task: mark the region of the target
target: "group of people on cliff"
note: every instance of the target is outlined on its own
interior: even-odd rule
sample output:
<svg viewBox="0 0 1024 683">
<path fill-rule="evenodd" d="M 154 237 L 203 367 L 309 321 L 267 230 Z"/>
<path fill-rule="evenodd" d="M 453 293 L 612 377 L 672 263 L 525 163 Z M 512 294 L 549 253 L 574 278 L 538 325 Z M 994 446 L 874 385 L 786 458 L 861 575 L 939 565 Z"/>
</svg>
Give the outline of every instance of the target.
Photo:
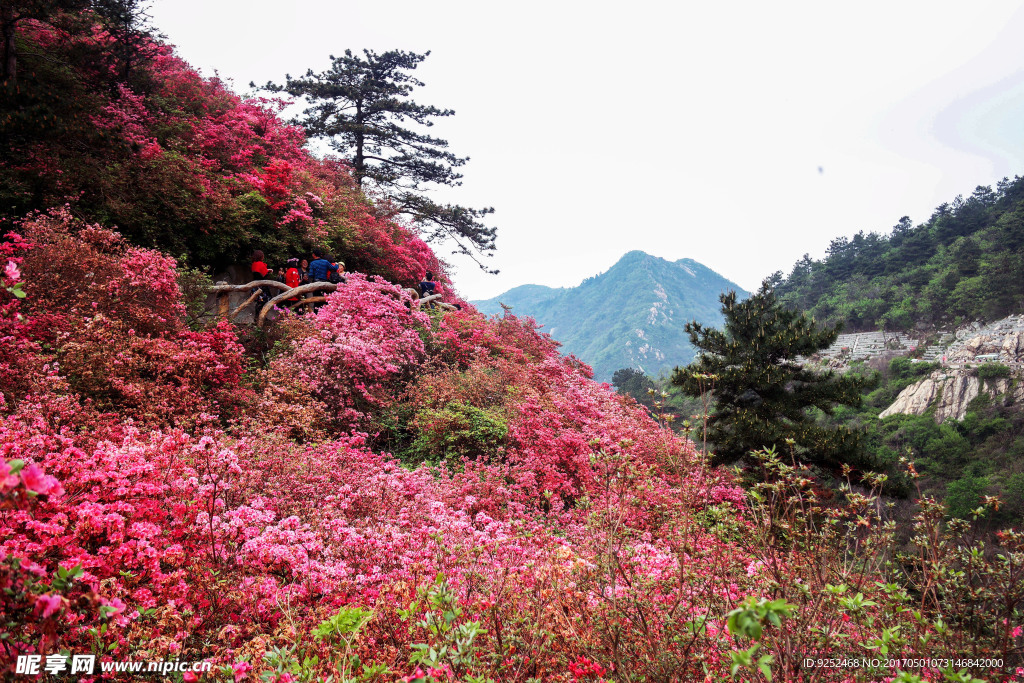
<svg viewBox="0 0 1024 683">
<path fill-rule="evenodd" d="M 297 287 L 303 284 L 322 282 L 341 283 L 345 282 L 345 264 L 341 261 L 330 261 L 322 251 L 314 249 L 312 253 L 312 260 L 302 259 L 295 257 L 288 259 L 285 266 L 277 269 L 270 268 L 264 261 L 265 255 L 260 249 L 253 252 L 251 270 L 253 279 L 272 280 L 279 281 L 291 287 Z"/>
<path fill-rule="evenodd" d="M 283 268 L 272 269 L 264 262 L 265 256 L 262 250 L 256 249 L 252 255 L 251 273 L 254 280 L 272 280 L 280 282 L 292 288 L 305 284 L 320 282 L 326 282 L 338 284 L 346 282 L 344 261 L 333 261 L 320 249 L 312 249 L 312 260 L 294 258 L 289 258 Z M 433 273 L 427 270 L 424 279 L 419 284 L 420 295 L 424 297 L 439 293 L 438 286 L 433 279 Z M 261 301 L 264 303 L 274 296 L 268 287 L 262 287 Z"/>
</svg>

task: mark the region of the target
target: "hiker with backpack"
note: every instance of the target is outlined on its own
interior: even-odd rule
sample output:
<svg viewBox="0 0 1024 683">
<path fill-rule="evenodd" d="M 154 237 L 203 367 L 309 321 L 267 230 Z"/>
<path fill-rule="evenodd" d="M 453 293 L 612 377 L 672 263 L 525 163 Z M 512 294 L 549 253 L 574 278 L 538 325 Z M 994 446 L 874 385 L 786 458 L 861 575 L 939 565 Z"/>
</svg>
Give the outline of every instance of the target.
<svg viewBox="0 0 1024 683">
<path fill-rule="evenodd" d="M 346 277 L 344 276 L 345 268 L 344 262 L 339 260 L 333 265 L 337 265 L 337 270 L 330 273 L 329 278 L 329 282 L 336 284 L 346 283 Z"/>
<path fill-rule="evenodd" d="M 425 272 L 424 280 L 419 283 L 419 286 L 421 297 L 427 297 L 437 293 L 437 283 L 433 281 L 433 273 L 429 270 Z M 432 309 L 435 308 L 433 302 L 428 302 L 428 307 Z"/>
<path fill-rule="evenodd" d="M 312 252 L 314 259 L 309 265 L 308 278 L 311 283 L 316 282 L 336 282 L 332 278 L 338 278 L 337 274 L 339 266 L 328 261 L 324 256 L 322 251 L 315 249 Z M 313 305 L 314 312 L 323 305 L 318 303 Z"/>
<path fill-rule="evenodd" d="M 433 273 L 430 271 L 426 271 L 424 280 L 419 283 L 419 285 L 421 296 L 426 297 L 437 293 L 437 283 L 433 281 Z"/>
</svg>

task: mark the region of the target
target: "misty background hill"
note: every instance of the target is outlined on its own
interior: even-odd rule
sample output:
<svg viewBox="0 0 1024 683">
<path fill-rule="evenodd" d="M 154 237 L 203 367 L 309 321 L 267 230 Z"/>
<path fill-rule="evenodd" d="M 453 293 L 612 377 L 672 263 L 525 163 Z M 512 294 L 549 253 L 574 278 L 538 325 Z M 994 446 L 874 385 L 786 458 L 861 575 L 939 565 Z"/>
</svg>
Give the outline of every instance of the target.
<svg viewBox="0 0 1024 683">
<path fill-rule="evenodd" d="M 632 367 L 652 376 L 690 362 L 695 354 L 683 329 L 686 323 L 695 320 L 718 327 L 723 323 L 718 298 L 723 291 L 736 290 L 743 298 L 748 294 L 739 286 L 692 259 L 681 259 L 674 262 L 636 250 L 627 253 L 605 273 L 589 278 L 574 288 L 554 288 L 533 284 L 516 287 L 491 299 L 473 302 L 482 313 L 501 314 L 503 303 L 517 315 L 534 317 L 553 338 L 564 344 L 562 351 L 573 354 L 594 368 L 596 380 L 610 381 L 615 369 Z"/>
</svg>

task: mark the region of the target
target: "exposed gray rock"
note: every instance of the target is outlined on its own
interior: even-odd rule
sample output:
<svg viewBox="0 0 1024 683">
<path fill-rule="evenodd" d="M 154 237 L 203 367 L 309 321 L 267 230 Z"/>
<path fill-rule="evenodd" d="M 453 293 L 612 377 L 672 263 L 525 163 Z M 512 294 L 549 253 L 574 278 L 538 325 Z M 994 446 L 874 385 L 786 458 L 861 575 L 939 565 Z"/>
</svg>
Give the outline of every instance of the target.
<svg viewBox="0 0 1024 683">
<path fill-rule="evenodd" d="M 977 377 L 964 372 L 955 372 L 943 382 L 937 398 L 935 418 L 938 423 L 950 418 L 958 421 L 963 418 L 966 413 L 968 404 L 977 397 L 981 390 L 981 382 Z"/>
<path fill-rule="evenodd" d="M 1024 358 L 1024 332 L 1018 331 L 1008 334 L 1004 337 L 1001 352 L 1008 358 L 1020 361 Z"/>
<path fill-rule="evenodd" d="M 884 418 L 897 413 L 922 415 L 934 405 L 936 421 L 940 423 L 947 419 L 962 420 L 970 402 L 983 393 L 1006 405 L 1024 400 L 1024 316 L 1011 316 L 985 326 L 975 323 L 958 331 L 956 341 L 949 346 L 945 366 L 928 377 L 906 388 L 879 417 Z M 981 381 L 978 376 L 978 367 L 992 359 L 1011 367 L 1012 377 Z"/>
<path fill-rule="evenodd" d="M 935 372 L 932 376 L 908 387 L 899 394 L 893 404 L 879 415 L 880 419 L 896 414 L 910 414 L 917 415 L 925 413 L 938 393 L 943 381 L 937 377 L 942 373 Z"/>
<path fill-rule="evenodd" d="M 936 371 L 930 376 L 908 387 L 898 395 L 894 403 L 879 415 L 880 419 L 897 414 L 922 415 L 935 403 L 935 421 L 941 423 L 947 419 L 962 420 L 971 402 L 982 393 L 1006 405 L 1024 400 L 1024 383 L 1019 375 L 1015 377 L 981 381 L 976 375 L 976 371 L 970 368 L 960 368 L 950 372 Z"/>
</svg>

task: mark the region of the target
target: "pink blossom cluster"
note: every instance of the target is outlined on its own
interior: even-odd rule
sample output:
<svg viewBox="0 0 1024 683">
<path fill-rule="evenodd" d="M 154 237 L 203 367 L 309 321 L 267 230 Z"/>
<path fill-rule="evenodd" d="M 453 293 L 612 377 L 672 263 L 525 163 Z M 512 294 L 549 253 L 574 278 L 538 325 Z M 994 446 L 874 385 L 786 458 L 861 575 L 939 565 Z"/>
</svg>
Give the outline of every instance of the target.
<svg viewBox="0 0 1024 683">
<path fill-rule="evenodd" d="M 63 627 L 44 637 L 67 646 L 87 642 L 101 606 L 108 606 L 117 628 L 107 632 L 112 653 L 129 652 L 142 632 L 161 653 L 221 636 L 218 656 L 229 662 L 250 639 L 282 622 L 282 605 L 291 605 L 292 617 L 314 625 L 325 607 L 399 605 L 440 571 L 474 611 L 497 609 L 506 591 L 539 590 L 555 575 L 566 582 L 563 596 L 591 609 L 623 594 L 587 590 L 609 533 L 591 526 L 593 510 L 616 508 L 636 540 L 628 568 L 667 586 L 680 558 L 664 540 L 665 511 L 689 509 L 676 481 L 657 478 L 655 469 L 665 448 L 684 458 L 691 447 L 662 431 L 641 411 L 585 377 L 573 362 L 559 358 L 555 344 L 515 318 L 492 322 L 469 310 L 435 325 L 397 285 L 354 274 L 274 363 L 295 375 L 339 418 L 331 441 L 302 445 L 272 431 L 258 432 L 258 416 L 245 413 L 242 351 L 232 329 L 224 325 L 190 332 L 175 317 L 181 297 L 173 285 L 173 263 L 137 249 L 124 249 L 115 235 L 48 217 L 26 226 L 40 246 L 24 252 L 27 269 L 44 269 L 51 249 L 75 247 L 93 276 L 78 278 L 60 302 L 30 290 L 31 316 L 55 322 L 54 351 L 36 345 L 31 317 L 15 331 L 30 341 L 20 354 L 42 362 L 32 391 L 8 383 L 0 440 L 4 461 L 22 461 L 24 484 L 39 496 L 18 498 L 4 508 L 0 553 L 24 559 L 23 568 L 39 580 L 58 567 L 82 569 L 81 577 L 70 587 L 46 593 L 38 613 L 61 614 Z M 354 426 L 381 426 L 394 409 L 443 397 L 484 403 L 499 395 L 512 422 L 506 449 L 481 460 L 410 470 L 374 447 L 381 437 L 350 432 Z M 97 311 L 88 299 L 95 292 L 111 293 L 129 302 L 167 296 L 157 317 L 133 306 Z M 608 487 L 625 469 L 652 475 L 651 485 L 629 492 Z M 242 419 L 243 432 L 226 432 L 216 426 L 231 409 Z M 369 657 L 378 637 L 406 643 L 417 634 L 407 630 L 368 638 Z M 138 277 L 134 267 L 149 269 L 153 277 Z"/>
<path fill-rule="evenodd" d="M 410 295 L 398 286 L 354 272 L 346 284 L 328 297 L 328 304 L 317 313 L 316 332 L 298 341 L 292 354 L 280 361 L 294 368 L 300 381 L 327 406 L 334 418 L 343 424 L 358 425 L 369 409 L 386 406 L 396 398 L 400 384 L 423 358 L 424 345 L 419 332 L 429 329 L 429 320 L 424 313 L 412 309 Z"/>
<path fill-rule="evenodd" d="M 740 540 L 754 538 L 760 528 L 748 514 L 745 494 L 726 472 L 707 469 L 691 443 L 662 428 L 636 403 L 615 394 L 527 319 L 488 319 L 469 308 L 432 319 L 397 284 L 353 274 L 316 315 L 287 321 L 270 365 L 252 368 L 236 329 L 224 322 L 196 331 L 185 327 L 173 260 L 128 245 L 114 232 L 78 223 L 60 211 L 24 222 L 25 238 L 10 238 L 0 250 L 30 276 L 25 300 L 6 294 L 0 319 L 0 447 L 0 552 L 0 622 L 24 626 L 6 637 L 12 650 L 92 648 L 103 623 L 102 646 L 108 657 L 209 657 L 243 678 L 262 674 L 262 652 L 300 640 L 326 667 L 338 651 L 305 636 L 339 609 L 359 607 L 374 614 L 352 646 L 362 661 L 386 664 L 399 680 L 462 676 L 468 665 L 454 661 L 426 667 L 411 658 L 416 645 L 437 637 L 425 625 L 426 595 L 442 576 L 462 614 L 459 624 L 478 623 L 479 666 L 504 680 L 599 680 L 640 664 L 652 678 L 688 662 L 717 678 L 727 677 L 738 642 L 726 627 L 726 615 L 784 569 Z M 457 437 L 474 446 L 416 468 L 398 458 L 428 431 L 438 440 Z M 32 284 L 45 280 L 55 254 L 74 251 L 76 275 L 59 283 L 59 298 Z M 838 608 L 826 618 L 835 633 L 869 642 L 867 622 Z M 895 624 L 902 613 L 867 582 L 875 623 Z M 295 411 L 294 419 L 327 418 L 313 431 L 286 429 L 271 416 Z M 468 421 L 437 417 L 456 404 Z M 1017 624 L 1006 624 L 1007 637 L 1020 638 Z"/>
</svg>

